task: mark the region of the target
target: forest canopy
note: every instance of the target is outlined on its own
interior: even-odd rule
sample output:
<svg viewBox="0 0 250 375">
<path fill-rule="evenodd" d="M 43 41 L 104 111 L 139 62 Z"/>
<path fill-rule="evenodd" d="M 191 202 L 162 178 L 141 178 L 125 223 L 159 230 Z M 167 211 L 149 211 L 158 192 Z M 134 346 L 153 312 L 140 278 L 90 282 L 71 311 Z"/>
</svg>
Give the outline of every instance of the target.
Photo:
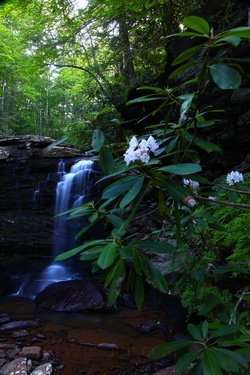
<svg viewBox="0 0 250 375">
<path fill-rule="evenodd" d="M 121 109 L 125 104 L 130 90 L 141 85 L 149 84 L 163 74 L 168 58 L 166 47 L 169 35 L 179 31 L 183 17 L 200 12 L 206 8 L 206 1 L 168 0 L 140 0 L 136 1 L 112 0 L 99 1 L 95 0 L 86 1 L 72 0 L 8 0 L 0 4 L 0 135 L 29 134 L 47 135 L 59 140 L 62 136 L 71 136 L 71 140 L 76 143 L 92 125 L 93 116 L 99 121 L 97 114 L 102 110 L 106 115 L 106 119 L 119 118 Z M 223 17 L 225 23 L 230 14 L 232 2 L 220 2 L 224 9 Z M 216 16 L 211 16 L 211 20 L 216 22 Z"/>
</svg>

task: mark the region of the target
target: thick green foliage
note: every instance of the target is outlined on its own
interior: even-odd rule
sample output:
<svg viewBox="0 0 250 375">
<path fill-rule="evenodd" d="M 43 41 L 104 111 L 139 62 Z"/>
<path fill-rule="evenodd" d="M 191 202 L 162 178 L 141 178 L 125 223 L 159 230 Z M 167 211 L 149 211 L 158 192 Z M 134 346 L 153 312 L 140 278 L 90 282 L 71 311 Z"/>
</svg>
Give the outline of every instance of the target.
<svg viewBox="0 0 250 375">
<path fill-rule="evenodd" d="M 69 213 L 69 220 L 83 215 L 88 218 L 89 225 L 78 234 L 78 239 L 97 222 L 109 229 L 106 237 L 84 242 L 78 247 L 58 256 L 56 260 L 64 260 L 79 253 L 81 261 L 92 261 L 92 271 L 100 275 L 100 279 L 108 289 L 108 301 L 110 305 L 116 301 L 122 291 L 132 291 L 138 308 L 144 304 L 144 282 L 149 283 L 162 292 L 168 293 L 169 286 L 165 279 L 166 274 L 176 275 L 170 283 L 171 292 L 182 295 L 184 304 L 191 313 L 195 311 L 206 318 L 198 327 L 189 323 L 188 328 L 190 339 L 179 342 L 162 344 L 150 353 L 150 358 L 159 358 L 179 350 L 186 349 L 186 353 L 177 358 L 177 373 L 192 367 L 191 373 L 198 375 L 244 373 L 249 361 L 249 332 L 246 326 L 246 312 L 239 314 L 237 308 L 243 299 L 247 302 L 248 290 L 242 290 L 241 296 L 231 294 L 226 290 L 221 290 L 216 283 L 219 276 L 235 273 L 249 274 L 245 257 L 240 254 L 247 238 L 243 234 L 242 224 L 249 214 L 248 191 L 248 178 L 238 186 L 229 188 L 224 183 L 216 190 L 217 200 L 198 195 L 197 181 L 209 188 L 212 184 L 201 176 L 202 169 L 199 163 L 199 148 L 208 152 L 223 152 L 218 145 L 196 136 L 196 129 L 210 126 L 214 124 L 213 120 L 206 121 L 206 115 L 215 111 L 196 107 L 194 101 L 197 95 L 202 95 L 200 89 L 206 87 L 207 79 L 211 78 L 222 88 L 231 89 L 240 85 L 239 75 L 229 69 L 227 63 L 211 61 L 208 53 L 196 78 L 191 82 L 197 82 L 199 91 L 179 95 L 179 89 L 187 86 L 186 82 L 174 89 L 149 87 L 143 87 L 152 90 L 152 94 L 136 99 L 131 103 L 155 100 L 163 100 L 160 108 L 170 112 L 174 104 L 180 107 L 180 117 L 177 123 L 167 121 L 160 124 L 153 124 L 148 128 L 153 134 L 153 144 L 149 147 L 150 134 L 148 140 L 132 138 L 129 144 L 129 149 L 124 153 L 124 144 L 114 146 L 107 142 L 104 132 L 100 129 L 94 129 L 92 140 L 92 150 L 99 154 L 100 164 L 105 175 L 102 180 L 107 183 L 99 201 L 87 203 Z M 200 36 L 206 38 L 213 48 L 225 43 L 238 45 L 242 38 L 249 38 L 249 28 L 236 29 L 214 36 L 207 22 L 199 17 L 189 17 L 184 20 L 184 24 L 195 31 L 182 33 L 193 37 Z M 155 203 L 153 213 L 162 223 L 161 227 L 144 237 L 130 229 L 138 219 L 139 209 L 149 197 L 154 197 Z M 235 225 L 239 228 L 241 240 L 237 241 L 231 258 L 225 257 L 222 264 L 218 264 L 214 245 L 219 235 L 221 240 L 226 232 Z M 206 43 L 186 52 L 173 63 L 180 63 L 207 47 Z M 160 271 L 156 265 L 161 258 L 166 268 Z M 224 223 L 222 219 L 224 211 L 229 212 Z M 154 153 L 155 140 L 159 149 Z M 227 236 L 225 242 L 233 245 Z M 197 349 L 192 347 L 198 343 Z M 179 70 L 177 74 L 184 72 Z M 197 305 L 195 310 L 193 304 Z"/>
</svg>

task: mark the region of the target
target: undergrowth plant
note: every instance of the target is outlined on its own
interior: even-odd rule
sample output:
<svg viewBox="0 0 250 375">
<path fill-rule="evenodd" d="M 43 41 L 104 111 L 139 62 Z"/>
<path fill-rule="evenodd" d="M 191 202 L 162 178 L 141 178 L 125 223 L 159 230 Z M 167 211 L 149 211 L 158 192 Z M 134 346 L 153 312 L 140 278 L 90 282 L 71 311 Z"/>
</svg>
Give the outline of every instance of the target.
<svg viewBox="0 0 250 375">
<path fill-rule="evenodd" d="M 161 103 L 156 111 L 166 111 L 166 121 L 148 127 L 148 133 L 141 137 L 134 136 L 124 144 L 117 145 L 108 144 L 103 131 L 98 129 L 93 130 L 92 148 L 99 156 L 99 161 L 105 175 L 101 180 L 106 185 L 99 200 L 86 203 L 68 212 L 69 220 L 85 216 L 89 224 L 78 233 L 77 238 L 84 238 L 84 234 L 97 224 L 102 225 L 107 234 L 104 238 L 86 241 L 80 246 L 57 256 L 56 260 L 63 260 L 78 255 L 82 261 L 91 261 L 92 270 L 107 287 L 109 305 L 114 304 L 122 292 L 132 292 L 138 309 L 143 306 L 145 282 L 165 293 L 171 292 L 183 296 L 183 302 L 192 314 L 192 304 L 198 305 L 195 312 L 204 316 L 204 321 L 197 326 L 189 324 L 188 331 L 191 338 L 180 342 L 165 343 L 150 353 L 151 358 L 159 358 L 185 348 L 187 352 L 177 360 L 177 373 L 187 369 L 191 363 L 192 374 L 222 374 L 241 373 L 248 366 L 249 332 L 246 327 L 246 316 L 234 309 L 238 296 L 232 295 L 230 303 L 223 303 L 227 293 L 216 285 L 217 276 L 234 272 L 249 274 L 245 257 L 240 254 L 247 240 L 243 233 L 242 222 L 249 216 L 249 177 L 234 171 L 227 177 L 228 181 L 216 187 L 204 177 L 200 160 L 199 151 L 223 153 L 219 146 L 197 135 L 197 131 L 213 125 L 216 120 L 210 120 L 217 112 L 210 107 L 202 108 L 197 107 L 197 98 L 206 88 L 208 82 L 212 81 L 222 89 L 231 89 L 240 87 L 242 69 L 237 61 L 211 53 L 213 49 L 229 44 L 235 47 L 244 39 L 249 39 L 250 28 L 237 28 L 215 35 L 206 20 L 192 16 L 185 19 L 183 24 L 191 30 L 176 35 L 181 36 L 199 37 L 203 42 L 183 52 L 172 65 L 183 64 L 172 73 L 172 78 L 182 75 L 186 70 L 194 67 L 195 77 L 172 88 L 143 87 L 152 90 L 152 94 L 133 100 L 127 104 L 156 100 Z M 155 201 L 153 213 L 163 225 L 146 236 L 130 230 L 139 219 L 139 210 L 146 207 L 148 200 Z M 231 254 L 218 263 L 216 257 L 216 243 L 222 244 L 222 237 L 226 246 L 231 247 Z M 232 236 L 223 237 L 235 225 L 240 228 L 241 235 L 235 248 Z M 173 109 L 180 108 L 177 121 L 171 121 L 169 114 Z M 165 276 L 176 271 L 176 276 L 169 285 Z M 162 258 L 165 267 L 160 271 L 155 262 Z M 240 291 L 245 301 L 248 297 L 248 289 Z M 188 92 L 189 83 L 197 85 L 195 90 Z M 222 217 L 226 210 L 227 222 L 223 222 Z"/>
</svg>

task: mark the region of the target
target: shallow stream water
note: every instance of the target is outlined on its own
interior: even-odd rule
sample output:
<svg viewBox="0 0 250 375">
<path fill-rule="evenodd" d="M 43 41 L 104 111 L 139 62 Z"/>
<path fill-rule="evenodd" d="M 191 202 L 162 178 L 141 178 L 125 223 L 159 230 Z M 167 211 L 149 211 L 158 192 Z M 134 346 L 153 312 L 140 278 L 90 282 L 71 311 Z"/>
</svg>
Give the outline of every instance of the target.
<svg viewBox="0 0 250 375">
<path fill-rule="evenodd" d="M 122 307 L 119 312 L 105 313 L 70 313 L 49 311 L 42 308 L 38 308 L 31 299 L 15 296 L 0 298 L 0 313 L 8 313 L 12 321 L 39 319 L 40 324 L 28 329 L 27 345 L 40 345 L 44 351 L 49 351 L 57 358 L 61 365 L 57 367 L 55 374 L 66 375 L 102 375 L 153 374 L 162 364 L 150 361 L 147 357 L 148 351 L 158 344 L 167 340 L 170 333 L 159 329 L 150 333 L 142 333 L 138 327 L 151 319 L 159 320 L 164 322 L 165 314 L 161 311 L 153 310 L 147 307 L 141 310 L 126 307 Z M 118 346 L 119 350 L 105 349 L 87 345 L 86 343 L 95 344 L 112 343 Z M 12 332 L 0 332 L 0 339 L 8 339 L 4 342 L 13 342 Z M 45 338 L 32 344 L 38 333 Z"/>
</svg>

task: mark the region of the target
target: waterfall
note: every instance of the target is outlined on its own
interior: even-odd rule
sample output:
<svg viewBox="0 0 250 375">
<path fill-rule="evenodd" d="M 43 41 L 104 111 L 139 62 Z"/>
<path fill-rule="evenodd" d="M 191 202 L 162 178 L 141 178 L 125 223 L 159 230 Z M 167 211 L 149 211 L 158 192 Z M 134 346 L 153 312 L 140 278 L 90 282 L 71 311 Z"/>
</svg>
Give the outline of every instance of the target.
<svg viewBox="0 0 250 375">
<path fill-rule="evenodd" d="M 38 276 L 30 274 L 29 276 L 25 275 L 25 280 L 20 285 L 15 295 L 21 295 L 29 298 L 33 298 L 42 290 L 51 283 L 55 282 L 68 280 L 77 277 L 75 270 L 61 262 L 55 262 L 54 260 L 57 255 L 73 248 L 76 246 L 75 236 L 82 227 L 82 223 L 78 219 L 68 220 L 69 214 L 67 213 L 70 209 L 78 207 L 85 202 L 90 200 L 94 183 L 96 180 L 95 176 L 97 172 L 93 170 L 94 163 L 89 160 L 81 160 L 72 166 L 69 173 L 65 173 L 65 164 L 62 160 L 58 164 L 58 169 L 55 178 L 57 181 L 55 204 L 54 232 L 52 258 L 52 263 L 47 266 Z M 39 188 L 34 194 L 34 197 L 39 196 Z"/>
<path fill-rule="evenodd" d="M 93 169 L 93 162 L 89 160 L 81 160 L 72 166 L 69 173 L 64 173 L 64 168 L 61 163 L 58 167 L 62 174 L 61 180 L 58 182 L 56 190 L 55 216 L 54 225 L 54 235 L 53 256 L 55 256 L 74 247 L 75 243 L 75 236 L 78 230 L 79 222 L 78 220 L 67 220 L 69 215 L 66 212 L 71 209 L 78 207 L 89 199 L 92 190 L 91 177 L 91 173 Z"/>
</svg>

